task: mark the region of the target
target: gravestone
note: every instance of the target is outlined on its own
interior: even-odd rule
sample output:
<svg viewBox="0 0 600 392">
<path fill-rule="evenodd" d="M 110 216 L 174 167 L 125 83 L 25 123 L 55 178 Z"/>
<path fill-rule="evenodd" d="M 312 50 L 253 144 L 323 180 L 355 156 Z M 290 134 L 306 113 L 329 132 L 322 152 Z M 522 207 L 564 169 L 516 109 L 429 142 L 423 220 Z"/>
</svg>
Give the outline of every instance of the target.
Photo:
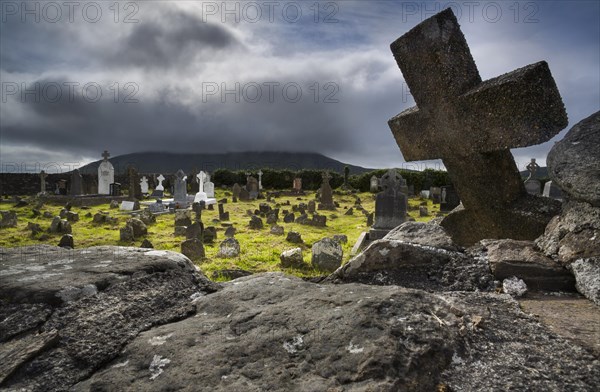
<svg viewBox="0 0 600 392">
<path fill-rule="evenodd" d="M 460 204 L 460 199 L 453 185 L 449 185 L 441 187 L 441 196 L 440 211 L 447 212 L 451 211 L 455 208 Z"/>
<path fill-rule="evenodd" d="M 148 194 L 149 191 L 148 180 L 146 177 L 147 176 L 143 176 L 140 181 L 140 185 L 141 193 L 144 194 Z"/>
<path fill-rule="evenodd" d="M 46 181 L 47 175 L 43 169 L 40 173 L 40 193 L 44 194 L 45 192 L 46 194 Z"/>
<path fill-rule="evenodd" d="M 109 186 L 110 195 L 113 196 L 121 196 L 121 184 L 119 183 L 111 183 Z"/>
<path fill-rule="evenodd" d="M 224 210 L 224 206 L 223 202 L 218 204 L 219 220 L 224 221 L 229 221 L 229 212 L 225 212 Z"/>
<path fill-rule="evenodd" d="M 110 155 L 106 149 L 102 155 L 103 159 L 98 168 L 98 194 L 105 195 L 111 195 L 110 184 L 114 183 L 114 168 L 112 164 L 107 160 Z"/>
<path fill-rule="evenodd" d="M 183 171 L 183 170 L 179 169 L 175 174 L 174 195 L 174 201 L 178 208 L 187 208 L 187 185 L 186 181 L 187 177 Z"/>
<path fill-rule="evenodd" d="M 379 189 L 379 180 L 374 174 L 370 179 L 370 192 L 376 193 Z"/>
<path fill-rule="evenodd" d="M 446 10 L 424 21 L 392 43 L 391 49 L 417 105 L 390 119 L 388 123 L 405 159 L 409 161 L 436 159 L 441 158 L 462 201 L 464 209 L 449 214 L 441 223 L 458 244 L 470 245 L 484 238 L 534 239 L 542 233 L 551 216 L 556 212 L 537 201 L 528 198 L 510 149 L 529 146 L 547 141 L 567 125 L 567 118 L 561 98 L 548 66 L 544 61 L 530 65 L 486 82 L 482 81 L 463 34 L 451 9 Z"/>
<path fill-rule="evenodd" d="M 125 211 L 133 211 L 135 208 L 135 202 L 133 201 L 122 201 L 120 206 L 120 210 Z"/>
<path fill-rule="evenodd" d="M 137 169 L 133 166 L 128 166 L 129 189 L 129 198 L 131 199 L 142 200 L 142 193 L 140 185 L 140 181 Z"/>
<path fill-rule="evenodd" d="M 325 171 L 322 176 L 323 180 L 322 185 L 320 189 L 320 193 L 321 197 L 318 207 L 319 210 L 336 210 L 335 205 L 333 199 L 333 192 L 331 187 L 329 183 L 330 179 L 332 178 L 328 171 Z"/>
<path fill-rule="evenodd" d="M 196 194 L 194 198 L 194 202 L 206 201 L 208 198 L 208 196 L 204 189 L 205 183 L 206 174 L 202 171 L 201 171 L 197 174 L 196 178 L 199 185 L 199 190 Z"/>
<path fill-rule="evenodd" d="M 430 196 L 433 202 L 433 204 L 440 204 L 441 202 L 441 188 L 439 187 L 430 187 Z"/>
<path fill-rule="evenodd" d="M 375 204 L 375 218 L 373 227 L 369 230 L 369 240 L 375 240 L 383 238 L 390 231 L 399 225 L 406 221 L 407 209 L 407 196 L 402 192 L 401 188 L 405 181 L 394 169 L 390 169 L 379 181 L 383 192 L 377 193 Z"/>
<path fill-rule="evenodd" d="M 302 178 L 299 177 L 295 177 L 293 181 L 293 191 L 298 193 L 302 191 Z"/>
<path fill-rule="evenodd" d="M 541 167 L 536 163 L 536 159 L 532 157 L 530 162 L 526 167 L 526 168 L 529 172 L 529 176 L 528 176 L 527 180 L 533 179 L 535 176 L 536 171 Z"/>
<path fill-rule="evenodd" d="M 166 210 L 166 206 L 163 204 L 161 199 L 157 199 L 155 203 L 151 204 L 148 206 L 148 210 L 153 213 L 160 213 L 165 211 Z"/>
<path fill-rule="evenodd" d="M 75 169 L 72 174 L 71 176 L 70 191 L 70 195 L 75 196 L 81 195 L 82 193 L 82 177 L 78 169 Z"/>
<path fill-rule="evenodd" d="M 536 158 L 532 158 L 530 162 L 526 167 L 529 172 L 528 178 L 524 181 L 525 189 L 529 194 L 538 196 L 542 193 L 541 184 L 540 180 L 535 179 L 535 174 L 539 166 L 536 162 Z"/>
<path fill-rule="evenodd" d="M 262 177 L 263 173 L 260 169 L 257 174 L 258 176 L 258 189 L 259 191 L 263 189 L 262 182 Z"/>
<path fill-rule="evenodd" d="M 553 181 L 547 181 L 544 186 L 543 192 L 543 196 L 562 201 L 563 198 L 562 191 L 558 186 L 553 183 Z"/>
<path fill-rule="evenodd" d="M 200 186 L 198 180 L 198 172 L 195 168 L 189 177 L 190 178 L 192 178 L 192 180 L 189 185 L 190 187 L 190 192 L 194 194 L 198 192 L 200 188 Z"/>
<path fill-rule="evenodd" d="M 251 176 L 250 175 L 247 179 L 246 190 L 248 191 L 249 197 L 249 198 L 253 200 L 257 199 L 259 193 L 259 189 L 258 180 L 255 178 Z"/>
<path fill-rule="evenodd" d="M 250 201 L 250 195 L 246 188 L 241 188 L 239 194 L 239 200 L 242 201 Z"/>
<path fill-rule="evenodd" d="M 155 179 L 158 181 L 158 185 L 155 188 L 152 194 L 153 197 L 163 198 L 164 196 L 164 187 L 162 183 L 165 179 L 165 178 L 162 174 L 158 174 L 160 175 Z"/>
<path fill-rule="evenodd" d="M 541 183 L 539 180 L 535 179 L 529 179 L 524 182 L 525 188 L 528 194 L 532 195 L 536 195 L 536 196 L 541 194 Z"/>
<path fill-rule="evenodd" d="M 237 183 L 235 183 L 232 188 L 232 196 L 235 198 L 239 198 L 240 194 L 241 186 Z"/>
<path fill-rule="evenodd" d="M 204 191 L 206 194 L 208 198 L 215 198 L 214 183 L 210 181 L 208 181 L 204 183 Z"/>
</svg>

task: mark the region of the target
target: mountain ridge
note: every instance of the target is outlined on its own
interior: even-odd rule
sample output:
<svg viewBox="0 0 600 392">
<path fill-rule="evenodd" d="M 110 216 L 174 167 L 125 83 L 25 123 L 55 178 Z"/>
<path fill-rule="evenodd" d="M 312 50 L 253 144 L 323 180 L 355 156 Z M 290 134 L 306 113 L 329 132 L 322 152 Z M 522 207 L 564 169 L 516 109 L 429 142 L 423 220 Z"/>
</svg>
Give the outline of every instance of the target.
<svg viewBox="0 0 600 392">
<path fill-rule="evenodd" d="M 231 152 L 214 154 L 196 153 L 178 153 L 154 151 L 140 152 L 121 155 L 109 158 L 115 169 L 115 173 L 124 173 L 129 165 L 133 165 L 141 173 L 174 173 L 181 168 L 185 172 L 202 170 L 212 172 L 218 169 L 241 170 L 255 170 L 268 168 L 277 169 L 287 169 L 295 171 L 304 169 L 327 170 L 343 173 L 345 165 L 349 167 L 351 173 L 355 174 L 370 171 L 374 169 L 344 163 L 319 153 L 299 152 L 275 152 L 271 151 L 251 152 Z M 83 166 L 79 169 L 81 173 L 97 173 L 97 169 L 102 159 Z"/>
</svg>

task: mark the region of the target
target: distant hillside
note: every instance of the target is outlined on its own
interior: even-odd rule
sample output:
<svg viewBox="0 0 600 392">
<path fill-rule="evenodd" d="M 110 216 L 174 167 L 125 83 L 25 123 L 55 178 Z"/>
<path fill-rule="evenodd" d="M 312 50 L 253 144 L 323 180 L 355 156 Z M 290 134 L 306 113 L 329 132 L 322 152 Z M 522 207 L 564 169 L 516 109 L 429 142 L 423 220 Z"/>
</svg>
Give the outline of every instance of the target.
<svg viewBox="0 0 600 392">
<path fill-rule="evenodd" d="M 123 155 L 109 158 L 115 169 L 115 173 L 125 173 L 129 165 L 134 165 L 140 173 L 174 173 L 180 169 L 185 171 L 200 170 L 212 172 L 217 169 L 246 170 L 265 168 L 298 170 L 307 169 L 325 169 L 342 173 L 346 164 L 317 153 L 262 152 L 251 152 L 212 154 L 184 154 L 161 152 L 143 152 Z M 79 168 L 82 173 L 96 173 L 101 159 Z M 348 165 L 352 174 L 356 174 L 374 170 L 352 165 Z"/>
</svg>

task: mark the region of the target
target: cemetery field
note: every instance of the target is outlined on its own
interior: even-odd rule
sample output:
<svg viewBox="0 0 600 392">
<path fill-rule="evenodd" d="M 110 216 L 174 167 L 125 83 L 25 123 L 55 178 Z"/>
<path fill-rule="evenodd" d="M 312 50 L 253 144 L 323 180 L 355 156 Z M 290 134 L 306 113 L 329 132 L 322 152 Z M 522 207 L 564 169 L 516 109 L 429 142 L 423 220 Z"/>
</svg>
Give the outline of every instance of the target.
<svg viewBox="0 0 600 392">
<path fill-rule="evenodd" d="M 230 217 L 230 222 L 236 229 L 235 238 L 239 241 L 241 249 L 240 256 L 236 258 L 226 258 L 216 257 L 220 242 L 226 238 L 224 234 L 225 228 L 217 221 L 219 216 L 217 206 L 212 210 L 205 209 L 202 213 L 202 220 L 205 227 L 214 226 L 217 230 L 217 239 L 212 243 L 204 243 L 206 258 L 195 262 L 207 276 L 211 277 L 214 272 L 227 269 L 243 269 L 254 273 L 270 271 L 283 271 L 304 278 L 323 274 L 310 266 L 312 244 L 320 240 L 338 234 L 342 234 L 348 236 L 348 242 L 343 244 L 343 264 L 349 260 L 352 247 L 361 233 L 368 230 L 366 216 L 355 208 L 353 215 L 344 215 L 347 210 L 354 206 L 354 195 L 334 195 L 334 200 L 341 206 L 335 211 L 317 211 L 327 217 L 327 227 L 318 227 L 294 223 L 283 223 L 283 210 L 292 211 L 292 206 L 314 200 L 316 194 L 312 192 L 300 197 L 292 196 L 285 196 L 274 198 L 270 206 L 277 209 L 276 203 L 280 204 L 280 210 L 278 224 L 284 228 L 284 235 L 270 234 L 270 226 L 263 217 L 264 228 L 257 230 L 248 228 L 250 217 L 246 211 L 255 211 L 264 200 L 231 203 L 230 192 L 218 189 L 215 195 L 217 199 L 227 198 L 228 202 L 224 206 Z M 119 229 L 123 227 L 131 215 L 116 209 L 111 209 L 108 204 L 90 207 L 72 207 L 71 211 L 79 214 L 79 221 L 71 223 L 75 249 L 101 245 L 138 246 L 147 238 L 157 250 L 180 251 L 181 242 L 185 240 L 185 236 L 174 236 L 174 214 L 156 215 L 156 223 L 147 225 L 148 234 L 131 242 L 120 241 Z M 0 210 L 6 211 L 11 210 L 16 211 L 18 218 L 17 227 L 3 228 L 0 240 L 0 246 L 13 247 L 40 244 L 58 245 L 62 235 L 47 232 L 53 217 L 58 216 L 63 207 L 62 205 L 45 204 L 40 210 L 40 216 L 34 216 L 33 209 L 36 202 L 30 202 L 27 206 L 15 208 L 14 203 L 1 202 Z M 429 221 L 439 212 L 439 205 L 432 204 L 431 200 L 410 198 L 408 215 L 418 221 Z M 306 267 L 305 269 L 281 269 L 279 256 L 283 251 L 301 246 Z M 93 215 L 101 211 L 108 212 L 111 217 L 118 218 L 115 224 L 98 224 L 93 222 Z M 370 193 L 359 193 L 363 208 L 370 212 L 374 211 L 374 195 Z M 289 231 L 299 232 L 305 243 L 296 244 L 286 241 L 286 236 Z M 419 204 L 426 202 L 431 216 L 419 217 Z M 28 226 L 29 222 L 41 225 L 42 231 L 33 235 Z M 44 217 L 44 212 L 49 212 L 48 217 Z M 224 279 L 216 276 L 216 280 Z"/>
</svg>

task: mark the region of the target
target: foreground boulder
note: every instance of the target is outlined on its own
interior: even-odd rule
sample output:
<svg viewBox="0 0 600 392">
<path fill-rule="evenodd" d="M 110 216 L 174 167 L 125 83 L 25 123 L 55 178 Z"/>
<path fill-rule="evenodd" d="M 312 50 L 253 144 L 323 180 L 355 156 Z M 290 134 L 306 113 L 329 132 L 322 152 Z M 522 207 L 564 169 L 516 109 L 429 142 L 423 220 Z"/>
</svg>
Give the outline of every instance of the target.
<svg viewBox="0 0 600 392">
<path fill-rule="evenodd" d="M 552 179 L 565 193 L 566 202 L 560 215 L 553 218 L 547 226 L 543 235 L 536 239 L 536 246 L 547 256 L 552 258 L 568 268 L 575 277 L 577 290 L 600 306 L 600 159 L 600 112 L 597 112 L 572 127 L 563 140 L 554 145 L 547 157 L 549 174 Z"/>
<path fill-rule="evenodd" d="M 585 201 L 600 208 L 600 112 L 596 112 L 572 127 L 562 140 L 556 143 L 549 153 L 547 158 L 548 172 L 554 182 L 573 200 Z"/>
<path fill-rule="evenodd" d="M 328 277 L 328 281 L 337 282 L 356 282 L 380 285 L 398 285 L 415 288 L 435 290 L 490 290 L 494 289 L 493 278 L 485 261 L 472 258 L 460 252 L 454 252 L 423 245 L 411 244 L 400 241 L 383 239 L 373 242 L 361 253 L 341 267 Z"/>
<path fill-rule="evenodd" d="M 122 353 L 91 376 L 73 387 L 75 391 L 133 390 L 140 391 L 181 390 L 230 391 L 471 391 L 494 390 L 594 390 L 600 381 L 597 360 L 586 350 L 555 335 L 533 318 L 520 311 L 517 303 L 508 296 L 489 293 L 456 293 L 436 294 L 394 286 L 377 287 L 358 284 L 336 285 L 318 285 L 278 273 L 266 273 L 243 278 L 224 284 L 224 289 L 208 296 L 198 297 L 196 302 L 197 316 L 144 331 L 130 343 Z"/>
<path fill-rule="evenodd" d="M 43 245 L 19 248 L 0 248 L 0 358 L 5 358 L 0 366 L 0 389 L 43 391 L 66 390 L 72 385 L 90 376 L 94 370 L 116 357 L 123 347 L 138 334 L 152 327 L 184 318 L 194 313 L 193 299 L 220 288 L 202 275 L 185 256 L 174 252 L 125 247 L 103 246 L 77 250 L 69 250 L 52 246 Z"/>
</svg>

